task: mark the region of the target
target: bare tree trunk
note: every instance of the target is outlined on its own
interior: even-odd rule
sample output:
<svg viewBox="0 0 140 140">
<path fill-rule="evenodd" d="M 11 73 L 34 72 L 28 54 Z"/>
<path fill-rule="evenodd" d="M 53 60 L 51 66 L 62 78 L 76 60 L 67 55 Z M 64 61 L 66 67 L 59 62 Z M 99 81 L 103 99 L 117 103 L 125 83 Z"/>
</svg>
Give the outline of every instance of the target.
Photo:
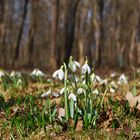
<svg viewBox="0 0 140 140">
<path fill-rule="evenodd" d="M 130 43 L 130 47 L 129 56 L 129 61 L 130 65 L 135 65 L 135 56 L 134 52 L 136 45 L 135 44 L 136 34 L 136 30 L 134 29 L 133 28 L 132 35 Z"/>
<path fill-rule="evenodd" d="M 81 17 L 79 14 L 80 17 L 79 22 L 79 33 L 78 31 L 79 35 L 78 34 L 79 38 L 77 39 L 79 39 L 78 43 L 79 51 L 79 61 L 82 65 L 84 63 L 85 57 L 84 59 L 85 54 L 84 53 L 85 39 L 85 33 L 86 29 L 85 31 L 87 19 L 88 5 L 88 1 L 85 1 L 85 6 L 83 8 Z"/>
<path fill-rule="evenodd" d="M 32 54 L 33 56 L 34 46 L 34 40 L 36 32 L 37 24 L 36 26 L 37 22 L 37 13 L 38 5 L 38 1 L 31 0 L 31 12 L 30 23 L 29 32 L 28 47 L 28 62 L 29 66 L 33 66 L 33 57 Z"/>
<path fill-rule="evenodd" d="M 100 13 L 100 39 L 99 43 L 98 52 L 99 56 L 98 54 L 98 59 L 97 66 L 99 66 L 103 65 L 103 64 L 105 61 L 103 55 L 104 57 L 104 47 L 103 49 L 104 45 L 104 30 L 103 23 L 104 25 L 103 21 L 104 22 L 103 18 L 104 6 L 104 0 L 100 0 L 99 3 L 100 11 L 99 15 Z"/>
<path fill-rule="evenodd" d="M 97 20 L 97 11 L 98 13 L 97 9 L 98 11 L 97 7 L 97 3 L 95 0 L 93 3 L 93 22 L 95 33 L 94 32 L 95 40 L 95 65 L 97 62 L 98 64 L 100 60 L 99 59 L 99 49 L 100 35 L 99 37 L 100 29 L 99 24 Z"/>
<path fill-rule="evenodd" d="M 52 3 L 52 20 L 51 29 L 51 33 L 50 48 L 50 60 L 51 68 L 54 69 L 57 67 L 57 62 L 56 53 L 57 47 L 56 49 L 57 43 L 57 30 L 58 26 L 59 12 L 59 0 L 53 0 Z"/>
<path fill-rule="evenodd" d="M 71 54 L 73 46 L 74 36 L 75 25 L 76 17 L 77 8 L 80 1 L 81 0 L 74 0 L 76 1 L 70 0 L 69 0 L 67 6 L 67 12 L 66 19 L 65 34 L 65 53 L 64 60 L 67 64 L 68 63 L 69 58 Z"/>
<path fill-rule="evenodd" d="M 0 59 L 0 63 L 2 63 L 3 54 L 2 51 L 3 45 L 2 41 L 4 29 L 4 19 L 5 9 L 5 5 L 4 0 L 1 0 L 0 3 L 0 54 L 2 58 Z"/>
<path fill-rule="evenodd" d="M 21 40 L 23 32 L 25 20 L 26 20 L 27 10 L 28 12 L 28 6 L 29 0 L 25 0 L 24 7 L 23 15 L 20 28 L 19 31 L 19 33 L 17 39 L 15 50 L 15 54 L 14 58 L 16 61 L 19 57 L 19 53 Z"/>
</svg>

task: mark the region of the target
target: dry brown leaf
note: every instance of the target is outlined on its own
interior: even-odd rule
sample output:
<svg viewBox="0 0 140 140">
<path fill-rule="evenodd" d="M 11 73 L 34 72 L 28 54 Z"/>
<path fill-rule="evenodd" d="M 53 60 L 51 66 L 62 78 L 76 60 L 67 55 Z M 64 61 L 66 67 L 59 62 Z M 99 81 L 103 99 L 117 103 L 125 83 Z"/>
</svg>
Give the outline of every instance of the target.
<svg viewBox="0 0 140 140">
<path fill-rule="evenodd" d="M 65 116 L 65 109 L 63 108 L 59 108 L 58 111 L 58 118 L 60 119 Z"/>
<path fill-rule="evenodd" d="M 127 99 L 129 103 L 131 108 L 135 107 L 135 106 L 137 103 L 138 101 L 138 104 L 137 109 L 140 110 L 140 95 L 136 96 L 133 96 L 131 92 L 128 92 L 126 95 L 126 101 Z"/>
<path fill-rule="evenodd" d="M 130 135 L 132 132 L 132 128 L 130 127 L 126 124 L 123 125 L 123 130 L 125 135 Z"/>
<path fill-rule="evenodd" d="M 81 120 L 80 119 L 77 123 L 76 127 L 76 131 L 81 131 L 83 126 L 83 121 Z"/>
</svg>

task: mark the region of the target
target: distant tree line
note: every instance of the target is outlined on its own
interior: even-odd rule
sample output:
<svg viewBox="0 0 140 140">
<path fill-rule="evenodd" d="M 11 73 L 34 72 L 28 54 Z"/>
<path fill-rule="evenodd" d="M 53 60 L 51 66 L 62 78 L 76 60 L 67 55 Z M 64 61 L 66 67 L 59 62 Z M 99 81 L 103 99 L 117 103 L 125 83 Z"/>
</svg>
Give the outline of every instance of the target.
<svg viewBox="0 0 140 140">
<path fill-rule="evenodd" d="M 0 67 L 32 67 L 30 66 L 38 67 L 46 67 L 54 69 L 60 65 L 63 61 L 67 62 L 70 55 L 74 56 L 78 60 L 83 63 L 86 55 L 90 61 L 90 64 L 97 67 L 107 66 L 114 67 L 119 67 L 136 66 L 140 65 L 140 0 L 71 0 L 0 0 Z"/>
</svg>

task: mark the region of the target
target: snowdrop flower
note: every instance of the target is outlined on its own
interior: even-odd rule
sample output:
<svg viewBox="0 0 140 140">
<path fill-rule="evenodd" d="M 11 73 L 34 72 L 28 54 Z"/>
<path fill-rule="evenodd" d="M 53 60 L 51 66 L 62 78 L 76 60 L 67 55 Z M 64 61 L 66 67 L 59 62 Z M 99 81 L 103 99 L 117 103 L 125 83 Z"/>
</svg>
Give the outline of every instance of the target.
<svg viewBox="0 0 140 140">
<path fill-rule="evenodd" d="M 49 90 L 41 95 L 41 97 L 45 97 L 49 96 L 52 92 L 50 88 Z"/>
<path fill-rule="evenodd" d="M 118 84 L 120 85 L 129 83 L 128 82 L 126 76 L 123 74 L 119 77 Z"/>
<path fill-rule="evenodd" d="M 116 72 L 112 72 L 110 75 L 111 78 L 112 76 L 112 78 L 116 76 Z"/>
<path fill-rule="evenodd" d="M 79 78 L 77 77 L 75 77 L 75 82 L 78 82 L 79 80 Z"/>
<path fill-rule="evenodd" d="M 82 74 L 85 74 L 87 72 L 89 75 L 91 73 L 91 69 L 87 63 L 85 63 L 82 67 Z"/>
<path fill-rule="evenodd" d="M 79 67 L 80 67 L 80 63 L 76 61 L 73 60 L 71 55 L 70 59 L 70 63 L 69 61 L 68 67 L 73 71 L 71 72 L 76 72 L 76 68 Z"/>
<path fill-rule="evenodd" d="M 90 77 L 91 79 L 91 81 L 95 81 L 95 77 L 96 77 L 94 73 L 92 73 Z"/>
<path fill-rule="evenodd" d="M 78 88 L 77 93 L 80 94 L 85 93 L 85 89 L 81 88 Z"/>
<path fill-rule="evenodd" d="M 11 78 L 12 77 L 16 76 L 16 72 L 14 71 L 13 70 L 10 74 Z"/>
<path fill-rule="evenodd" d="M 48 82 L 52 82 L 52 79 L 48 78 L 47 81 Z"/>
<path fill-rule="evenodd" d="M 103 84 L 107 85 L 108 84 L 108 80 L 106 79 L 101 79 L 98 81 L 102 86 Z"/>
<path fill-rule="evenodd" d="M 57 70 L 53 73 L 53 78 L 56 78 L 57 80 L 57 78 L 61 80 L 64 78 L 64 72 L 61 68 Z"/>
<path fill-rule="evenodd" d="M 138 68 L 137 71 L 138 74 L 140 74 L 140 68 Z"/>
<path fill-rule="evenodd" d="M 65 87 L 64 87 L 60 90 L 60 94 L 63 94 L 65 90 Z"/>
<path fill-rule="evenodd" d="M 99 92 L 96 88 L 93 92 L 93 94 L 97 94 L 98 96 Z"/>
<path fill-rule="evenodd" d="M 84 84 L 85 86 L 86 82 L 86 81 L 85 78 L 82 82 L 82 84 Z"/>
<path fill-rule="evenodd" d="M 113 93 L 115 93 L 115 90 L 112 88 L 110 88 L 110 92 Z"/>
<path fill-rule="evenodd" d="M 108 79 L 104 79 L 103 82 L 106 86 L 108 83 Z"/>
<path fill-rule="evenodd" d="M 10 74 L 11 77 L 15 77 L 16 76 L 21 77 L 21 72 L 12 71 Z"/>
<path fill-rule="evenodd" d="M 112 87 L 116 88 L 117 90 L 118 87 L 116 83 L 114 82 L 116 81 L 111 81 L 111 83 L 110 83 Z"/>
<path fill-rule="evenodd" d="M 52 92 L 52 95 L 55 97 L 59 97 L 59 94 L 56 92 Z"/>
<path fill-rule="evenodd" d="M 5 74 L 4 72 L 0 70 L 0 78 L 6 75 Z"/>
<path fill-rule="evenodd" d="M 102 80 L 100 76 L 96 75 L 96 79 L 99 83 L 103 81 Z"/>
<path fill-rule="evenodd" d="M 20 79 L 18 79 L 17 84 L 19 86 L 24 82 Z"/>
<path fill-rule="evenodd" d="M 31 75 L 36 76 L 45 76 L 45 74 L 40 70 L 36 68 L 36 69 L 33 70 L 31 74 Z"/>
<path fill-rule="evenodd" d="M 68 97 L 69 100 L 72 99 L 75 101 L 77 100 L 76 94 L 75 96 L 73 93 L 70 93 Z"/>
</svg>

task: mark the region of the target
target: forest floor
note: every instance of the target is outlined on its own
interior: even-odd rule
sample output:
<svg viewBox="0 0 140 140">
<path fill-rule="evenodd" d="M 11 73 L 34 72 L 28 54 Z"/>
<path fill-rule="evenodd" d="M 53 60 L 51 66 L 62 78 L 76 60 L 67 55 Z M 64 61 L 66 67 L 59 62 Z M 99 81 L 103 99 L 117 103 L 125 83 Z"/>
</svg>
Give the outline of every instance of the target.
<svg viewBox="0 0 140 140">
<path fill-rule="evenodd" d="M 130 69 L 126 71 L 116 70 L 96 70 L 93 75 L 89 73 L 89 81 L 85 82 L 87 77 L 82 76 L 78 73 L 74 76 L 79 78 L 79 81 L 74 81 L 70 74 L 66 80 L 60 80 L 52 78 L 52 75 L 39 72 L 42 75 L 36 75 L 38 68 L 36 73 L 18 72 L 12 71 L 11 73 L 0 70 L 0 140 L 18 139 L 37 140 L 53 139 L 54 140 L 67 140 L 71 139 L 76 140 L 88 140 L 92 139 L 103 140 L 113 140 L 140 139 L 140 104 L 139 106 L 140 98 L 140 69 Z M 67 91 L 62 91 L 63 87 L 67 88 Z M 68 105 L 68 119 L 67 114 L 66 105 Z M 67 101 L 65 96 L 67 93 Z"/>
</svg>

